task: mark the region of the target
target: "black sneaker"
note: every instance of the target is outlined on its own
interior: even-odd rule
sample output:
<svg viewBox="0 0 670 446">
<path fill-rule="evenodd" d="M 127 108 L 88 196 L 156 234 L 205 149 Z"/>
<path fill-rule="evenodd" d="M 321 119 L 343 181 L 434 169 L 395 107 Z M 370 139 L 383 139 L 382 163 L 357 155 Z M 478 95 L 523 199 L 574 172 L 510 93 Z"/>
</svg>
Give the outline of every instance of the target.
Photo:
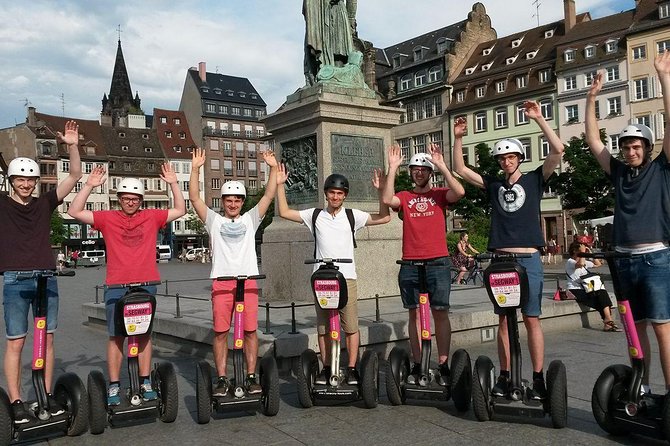
<svg viewBox="0 0 670 446">
<path fill-rule="evenodd" d="M 331 371 L 330 367 L 323 367 L 320 372 L 317 376 L 315 380 L 315 384 L 320 385 L 324 385 L 328 384 L 330 376 L 331 376 Z"/>
<path fill-rule="evenodd" d="M 16 400 L 11 404 L 11 408 L 13 416 L 13 420 L 15 424 L 22 424 L 30 422 L 29 414 L 25 407 L 23 402 L 20 400 Z"/>
<path fill-rule="evenodd" d="M 258 378 L 256 374 L 248 374 L 246 378 L 245 384 L 247 389 L 248 394 L 253 395 L 262 393 L 262 387 L 258 382 Z"/>
<path fill-rule="evenodd" d="M 497 381 L 492 390 L 493 396 L 499 397 L 503 397 L 509 393 L 509 378 L 504 376 L 500 375 L 497 380 Z"/>
<path fill-rule="evenodd" d="M 354 367 L 348 367 L 347 372 L 347 377 L 346 381 L 348 385 L 352 385 L 353 386 L 358 385 L 360 381 L 360 377 L 358 372 L 356 368 Z"/>
<path fill-rule="evenodd" d="M 51 415 L 51 416 L 55 416 L 63 414 L 65 411 L 63 407 L 56 401 L 52 394 L 48 394 L 49 411 Z"/>
<path fill-rule="evenodd" d="M 450 386 L 450 372 L 449 367 L 447 361 L 446 361 L 438 366 L 438 375 L 436 380 L 439 385 L 446 387 Z"/>
<path fill-rule="evenodd" d="M 547 398 L 547 392 L 545 382 L 543 379 L 537 379 L 533 381 L 533 387 L 527 389 L 527 395 L 529 400 L 541 401 Z"/>
<path fill-rule="evenodd" d="M 212 395 L 216 397 L 225 397 L 228 393 L 230 385 L 228 378 L 224 376 L 220 376 L 217 380 L 216 386 L 214 390 Z"/>
<path fill-rule="evenodd" d="M 421 365 L 418 363 L 414 363 L 411 370 L 409 375 L 406 380 L 407 384 L 416 385 L 418 381 L 419 376 L 421 372 Z"/>
</svg>

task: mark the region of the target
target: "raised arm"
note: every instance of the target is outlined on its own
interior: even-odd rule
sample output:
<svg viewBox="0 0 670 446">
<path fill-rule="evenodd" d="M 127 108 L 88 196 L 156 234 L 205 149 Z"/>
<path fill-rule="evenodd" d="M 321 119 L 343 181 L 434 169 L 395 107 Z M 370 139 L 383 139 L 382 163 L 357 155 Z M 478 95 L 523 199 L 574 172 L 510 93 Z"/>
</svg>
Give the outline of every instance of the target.
<svg viewBox="0 0 670 446">
<path fill-rule="evenodd" d="M 454 177 L 449 169 L 446 165 L 441 149 L 437 144 L 430 144 L 428 149 L 433 165 L 441 172 L 445 179 L 446 185 L 448 186 L 448 190 L 446 194 L 447 201 L 450 203 L 454 203 L 464 197 L 465 191 L 462 184 Z"/>
<path fill-rule="evenodd" d="M 101 165 L 96 165 L 88 176 L 87 180 L 80 191 L 76 195 L 68 210 L 68 214 L 72 217 L 86 224 L 93 225 L 94 221 L 93 212 L 85 209 L 85 205 L 90 194 L 94 188 L 102 185 L 106 181 L 105 174 L 105 170 Z"/>
<path fill-rule="evenodd" d="M 379 197 L 379 212 L 375 214 L 370 214 L 365 226 L 384 224 L 389 222 L 391 218 L 388 205 L 384 204 L 383 197 L 384 189 L 386 186 L 386 179 L 382 169 L 373 169 L 372 186 L 377 189 Z"/>
<path fill-rule="evenodd" d="M 545 180 L 551 176 L 559 165 L 564 151 L 564 146 L 559 137 L 546 121 L 541 113 L 541 109 L 538 103 L 534 101 L 524 101 L 524 111 L 527 117 L 535 121 L 542 131 L 550 146 L 550 151 L 543 164 L 543 176 Z"/>
<path fill-rule="evenodd" d="M 382 203 L 396 210 L 400 205 L 400 200 L 394 195 L 395 187 L 395 180 L 399 166 L 402 164 L 403 158 L 400 147 L 395 144 L 387 149 L 388 171 L 386 177 L 386 184 L 382 192 Z"/>
<path fill-rule="evenodd" d="M 298 210 L 289 209 L 285 191 L 285 184 L 288 178 L 288 172 L 285 165 L 283 163 L 278 165 L 276 174 L 277 192 L 277 199 L 276 203 L 279 215 L 283 218 L 295 222 L 302 223 L 302 219 Z"/>
<path fill-rule="evenodd" d="M 462 139 L 467 129 L 467 122 L 465 118 L 459 116 L 454 122 L 454 144 L 452 153 L 453 157 L 453 171 L 469 183 L 479 188 L 484 188 L 484 182 L 482 176 L 478 173 L 465 165 L 462 147 Z"/>
<path fill-rule="evenodd" d="M 189 199 L 199 218 L 204 222 L 206 221 L 208 208 L 207 206 L 200 196 L 199 185 L 199 174 L 200 168 L 204 165 L 206 158 L 204 150 L 200 148 L 193 149 L 193 151 L 190 178 L 189 179 Z"/>
<path fill-rule="evenodd" d="M 62 181 L 58 185 L 56 190 L 57 196 L 59 201 L 63 200 L 73 189 L 82 176 L 81 160 L 78 145 L 79 138 L 78 125 L 75 121 L 71 120 L 66 122 L 64 130 L 64 134 L 57 132 L 57 138 L 66 144 L 68 149 L 70 166 L 69 171 L 69 175 Z"/>
<path fill-rule="evenodd" d="M 665 112 L 664 115 L 665 122 L 663 124 L 665 129 L 664 133 L 663 146 L 662 148 L 665 154 L 667 160 L 670 160 L 670 128 L 666 126 L 670 118 L 670 52 L 666 50 L 655 57 L 654 65 L 657 71 L 662 90 L 664 107 Z"/>
<path fill-rule="evenodd" d="M 264 216 L 266 213 L 276 193 L 277 187 L 277 166 L 278 164 L 274 152 L 269 149 L 261 153 L 264 159 L 264 160 L 269 167 L 270 165 L 270 174 L 266 186 L 265 193 L 258 203 L 259 208 L 258 209 L 260 216 Z"/>
<path fill-rule="evenodd" d="M 174 206 L 168 210 L 168 216 L 167 221 L 168 223 L 186 214 L 186 206 L 184 198 L 179 186 L 178 179 L 169 162 L 167 162 L 162 164 L 162 171 L 160 178 L 164 181 L 169 184 L 173 196 Z"/>
<path fill-rule="evenodd" d="M 597 96 L 601 90 L 603 85 L 603 72 L 599 71 L 594 77 L 590 88 L 587 94 L 586 103 L 586 108 L 585 131 L 586 141 L 592 154 L 605 173 L 609 175 L 610 171 L 610 160 L 611 156 L 600 138 L 600 133 L 595 112 L 595 103 Z"/>
</svg>

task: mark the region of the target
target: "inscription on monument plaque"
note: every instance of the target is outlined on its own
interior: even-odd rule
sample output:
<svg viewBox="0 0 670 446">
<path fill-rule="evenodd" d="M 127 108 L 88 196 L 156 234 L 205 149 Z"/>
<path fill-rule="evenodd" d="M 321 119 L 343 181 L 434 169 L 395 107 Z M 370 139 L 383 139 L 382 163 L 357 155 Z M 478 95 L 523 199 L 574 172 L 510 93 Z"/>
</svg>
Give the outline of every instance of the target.
<svg viewBox="0 0 670 446">
<path fill-rule="evenodd" d="M 344 174 L 348 178 L 350 185 L 348 199 L 359 201 L 378 201 L 378 191 L 371 185 L 372 172 L 374 168 L 384 168 L 383 147 L 383 139 L 349 135 L 331 134 L 331 150 L 332 172 Z"/>
<path fill-rule="evenodd" d="M 289 174 L 285 187 L 286 189 L 287 200 L 289 204 L 296 204 L 313 203 L 318 200 L 318 183 L 317 161 L 316 138 L 315 134 L 307 137 L 296 140 L 281 143 L 281 155 L 282 161 L 286 164 Z"/>
</svg>

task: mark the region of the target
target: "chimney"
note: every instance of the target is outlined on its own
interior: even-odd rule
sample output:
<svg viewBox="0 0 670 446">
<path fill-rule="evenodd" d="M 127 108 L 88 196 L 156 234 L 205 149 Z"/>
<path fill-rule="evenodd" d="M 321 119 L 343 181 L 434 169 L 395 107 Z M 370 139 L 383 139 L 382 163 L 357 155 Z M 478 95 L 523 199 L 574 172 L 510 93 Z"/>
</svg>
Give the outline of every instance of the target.
<svg viewBox="0 0 670 446">
<path fill-rule="evenodd" d="M 204 62 L 199 62 L 198 66 L 199 76 L 202 82 L 205 83 L 206 81 L 206 63 Z"/>
<path fill-rule="evenodd" d="M 576 22 L 576 13 L 575 0 L 564 0 L 564 15 L 565 35 L 575 26 Z"/>
<path fill-rule="evenodd" d="M 28 108 L 27 123 L 30 126 L 36 126 L 37 124 L 37 120 L 35 115 L 36 109 L 34 106 L 29 106 Z"/>
</svg>

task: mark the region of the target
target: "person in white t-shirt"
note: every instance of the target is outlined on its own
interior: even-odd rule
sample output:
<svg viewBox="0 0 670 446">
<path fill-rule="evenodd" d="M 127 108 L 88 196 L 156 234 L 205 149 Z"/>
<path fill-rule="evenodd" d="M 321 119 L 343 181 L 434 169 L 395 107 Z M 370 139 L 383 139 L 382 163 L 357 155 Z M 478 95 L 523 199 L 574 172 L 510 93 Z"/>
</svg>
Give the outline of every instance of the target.
<svg viewBox="0 0 670 446">
<path fill-rule="evenodd" d="M 315 208 L 298 211 L 289 208 L 286 197 L 284 184 L 289 176 L 284 165 L 279 165 L 277 177 L 277 205 L 279 215 L 285 219 L 304 224 L 316 238 L 316 258 L 328 258 L 351 259 L 353 263 L 336 263 L 347 282 L 348 296 L 348 303 L 340 312 L 342 330 L 345 334 L 345 340 L 348 353 L 348 366 L 346 375 L 347 385 L 357 385 L 360 379 L 356 367 L 359 343 L 356 276 L 354 257 L 354 245 L 352 229 L 343 204 L 349 192 L 349 181 L 341 174 L 331 174 L 324 182 L 324 191 L 327 207 L 318 214 L 314 229 L 312 219 Z M 385 182 L 381 170 L 375 169 L 373 173 L 372 185 L 378 190 L 380 197 L 379 213 L 371 214 L 352 208 L 354 219 L 354 232 L 365 226 L 384 224 L 390 221 L 389 207 L 381 203 L 381 195 Z M 330 368 L 330 338 L 326 336 L 328 320 L 328 312 L 315 305 L 317 320 L 318 341 L 323 368 L 316 380 L 316 384 L 326 384 L 332 372 Z M 319 265 L 314 265 L 316 270 Z"/>
<path fill-rule="evenodd" d="M 241 211 L 246 197 L 246 190 L 244 184 L 238 181 L 229 181 L 224 183 L 221 189 L 223 215 L 219 214 L 207 206 L 200 196 L 199 189 L 199 169 L 205 164 L 205 152 L 198 148 L 193 151 L 189 188 L 189 198 L 199 218 L 203 221 L 210 236 L 212 263 L 210 278 L 225 276 L 252 275 L 259 274 L 255 244 L 255 234 L 273 199 L 276 189 L 277 162 L 273 152 L 269 150 L 262 152 L 264 160 L 270 168 L 270 174 L 264 195 L 254 207 L 242 215 Z M 218 377 L 213 396 L 227 396 L 230 384 L 226 374 L 226 367 L 228 351 L 228 334 L 230 330 L 236 287 L 236 281 L 214 281 L 212 285 L 213 326 L 215 334 L 213 342 L 213 354 Z M 257 394 L 263 392 L 255 371 L 258 352 L 257 324 L 258 306 L 258 287 L 255 280 L 247 280 L 245 285 L 244 300 L 245 304 L 244 321 L 244 350 L 247 367 L 246 387 L 249 394 Z"/>
</svg>

